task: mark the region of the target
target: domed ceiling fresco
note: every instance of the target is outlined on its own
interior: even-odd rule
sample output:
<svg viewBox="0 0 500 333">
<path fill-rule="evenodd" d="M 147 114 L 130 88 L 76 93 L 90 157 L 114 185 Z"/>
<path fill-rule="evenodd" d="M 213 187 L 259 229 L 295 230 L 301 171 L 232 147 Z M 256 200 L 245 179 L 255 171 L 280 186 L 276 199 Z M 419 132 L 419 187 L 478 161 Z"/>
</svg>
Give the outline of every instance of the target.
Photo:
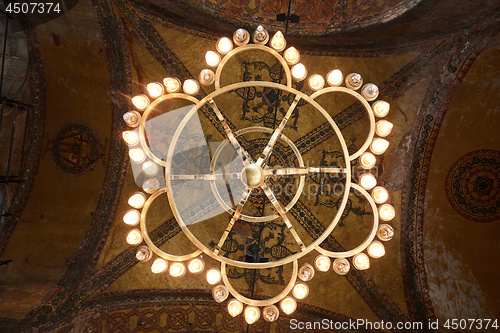
<svg viewBox="0 0 500 333">
<path fill-rule="evenodd" d="M 499 203 L 500 159 L 500 8 L 494 0 L 396 1 L 291 1 L 290 12 L 300 16 L 300 23 L 290 23 L 285 40 L 302 54 L 300 60 L 311 74 L 325 75 L 332 69 L 361 74 L 365 83 L 372 82 L 380 88 L 379 98 L 392 104 L 386 119 L 394 124 L 386 153 L 377 158 L 376 174 L 379 184 L 386 188 L 397 215 L 391 222 L 395 238 L 384 243 L 386 255 L 372 260 L 370 270 L 351 269 L 346 275 L 317 271 L 309 285 L 309 296 L 299 302 L 295 312 L 270 323 L 262 319 L 248 326 L 242 314 L 233 318 L 227 311 L 227 302 L 217 303 L 203 273 L 174 278 L 167 273 L 153 275 L 150 264 L 136 260 L 137 247 L 124 241 L 131 228 L 123 223 L 130 196 L 139 190 L 144 178 L 129 158 L 129 149 L 121 134 L 129 129 L 122 116 L 134 108 L 130 97 L 148 93 L 146 85 L 170 77 L 195 80 L 205 67 L 205 52 L 215 49 L 216 40 L 243 27 L 252 32 L 260 25 L 273 33 L 286 27 L 275 15 L 288 12 L 287 1 L 193 1 L 82 0 L 69 4 L 62 14 L 42 23 L 19 14 L 16 19 L 22 30 L 13 32 L 20 54 L 29 53 L 29 65 L 6 63 L 13 78 L 24 78 L 16 96 L 7 96 L 2 111 L 0 161 L 3 216 L 0 225 L 0 332 L 291 332 L 290 321 L 343 323 L 359 320 L 395 323 L 393 328 L 349 327 L 330 331 L 365 332 L 396 332 L 447 331 L 446 322 L 452 319 L 473 319 L 475 331 L 492 332 L 491 328 L 479 327 L 477 319 L 490 319 L 493 324 L 500 316 L 500 270 L 495 267 L 499 255 L 500 211 Z M 308 166 L 337 166 L 344 161 L 341 144 L 329 123 L 304 101 L 298 103 L 284 130 L 287 141 L 278 141 L 269 161 L 276 165 L 297 165 L 294 147 Z M 285 222 L 281 218 L 255 226 L 251 223 L 237 220 L 220 249 L 223 256 L 243 261 L 249 258 L 276 261 L 301 251 Z M 282 121 L 294 98 L 272 89 L 237 89 L 215 99 L 229 128 L 234 132 L 250 127 L 271 129 Z M 346 183 L 345 177 L 309 176 L 305 187 L 325 189 L 301 196 L 286 214 L 297 233 L 306 243 L 318 238 L 338 211 L 341 202 L 334 186 Z M 201 136 L 192 127 L 178 138 L 184 149 L 172 159 L 173 170 L 207 170 L 227 132 L 213 108 L 205 107 L 198 112 Z M 332 252 L 353 249 L 371 232 L 374 216 L 367 200 L 352 191 L 337 226 L 320 246 Z M 364 107 L 353 98 L 335 95 L 316 99 L 338 126 L 350 155 L 355 153 L 364 143 L 371 124 Z M 149 209 L 147 226 L 152 244 L 166 252 L 181 256 L 196 250 L 179 226 L 168 196 L 160 196 Z M 208 217 L 207 209 L 216 204 L 196 197 L 203 189 L 195 185 L 173 187 L 172 199 L 182 198 L 184 216 L 198 222 L 188 226 L 209 247 L 215 247 L 231 216 L 226 213 Z M 229 267 L 227 276 L 236 290 L 245 296 L 268 300 L 285 288 L 293 273 L 292 265 L 268 269 Z M 221 82 L 267 81 L 285 84 L 274 56 L 242 53 L 227 62 Z M 171 138 L 182 118 L 153 116 L 149 133 L 162 133 L 167 139 L 148 136 L 148 142 L 158 154 L 167 154 Z M 254 216 L 275 215 L 273 203 L 263 194 L 250 196 L 242 213 Z M 266 133 L 244 133 L 241 146 L 256 161 L 270 138 Z M 173 114 L 191 103 L 165 103 L 164 113 Z M 271 177 L 272 187 L 294 185 L 294 179 Z M 202 99 L 216 90 L 213 86 L 202 86 L 195 98 Z M 310 96 L 313 92 L 306 84 L 294 82 L 292 88 Z M 285 206 L 294 196 L 281 192 L 275 199 Z M 216 260 L 204 254 L 205 268 L 221 266 Z M 312 252 L 299 260 L 299 264 L 315 260 Z M 360 165 L 354 164 L 353 182 L 359 178 Z M 16 118 L 16 134 L 27 128 L 27 135 L 10 134 Z M 15 49 L 7 42 L 7 56 Z M 396 323 L 409 323 L 407 327 L 396 327 Z M 410 323 L 422 323 L 422 330 Z M 13 144 L 8 165 L 11 136 Z"/>
</svg>

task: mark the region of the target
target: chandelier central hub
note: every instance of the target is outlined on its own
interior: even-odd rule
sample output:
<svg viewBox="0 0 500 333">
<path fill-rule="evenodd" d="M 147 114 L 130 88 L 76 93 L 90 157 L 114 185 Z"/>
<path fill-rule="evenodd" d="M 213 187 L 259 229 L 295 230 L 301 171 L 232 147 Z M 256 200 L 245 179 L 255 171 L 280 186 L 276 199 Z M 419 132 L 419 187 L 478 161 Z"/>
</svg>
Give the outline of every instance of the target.
<svg viewBox="0 0 500 333">
<path fill-rule="evenodd" d="M 264 172 L 264 171 L 259 165 L 255 164 L 250 164 L 244 168 L 243 169 L 241 173 L 241 179 L 243 183 L 247 186 L 251 188 L 255 188 L 260 186 L 263 182 L 265 177 Z"/>
</svg>

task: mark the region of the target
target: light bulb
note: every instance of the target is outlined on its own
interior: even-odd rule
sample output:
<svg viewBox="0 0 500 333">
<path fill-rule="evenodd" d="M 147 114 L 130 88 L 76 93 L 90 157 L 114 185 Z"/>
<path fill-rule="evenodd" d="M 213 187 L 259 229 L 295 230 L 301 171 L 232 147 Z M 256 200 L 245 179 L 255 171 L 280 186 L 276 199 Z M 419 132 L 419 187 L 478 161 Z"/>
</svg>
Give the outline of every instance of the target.
<svg viewBox="0 0 500 333">
<path fill-rule="evenodd" d="M 123 116 L 123 119 L 128 126 L 132 127 L 136 127 L 139 125 L 141 117 L 139 113 L 136 111 L 128 111 L 130 112 L 126 112 Z"/>
<path fill-rule="evenodd" d="M 209 69 L 205 69 L 201 71 L 199 75 L 199 80 L 202 85 L 207 86 L 211 85 L 214 81 L 215 79 L 215 75 L 213 71 Z"/>
<path fill-rule="evenodd" d="M 157 98 L 163 95 L 164 93 L 164 88 L 160 83 L 156 82 L 152 83 L 150 83 L 147 85 L 147 89 L 150 96 L 154 98 Z"/>
<path fill-rule="evenodd" d="M 379 90 L 377 86 L 376 85 L 372 83 L 368 83 L 362 87 L 361 92 L 362 96 L 368 101 L 372 101 L 376 99 L 377 98 L 379 94 Z"/>
<path fill-rule="evenodd" d="M 128 244 L 132 245 L 136 245 L 142 242 L 142 235 L 139 229 L 132 229 L 127 235 L 126 240 Z"/>
<path fill-rule="evenodd" d="M 141 149 L 139 148 L 129 149 L 129 156 L 132 161 L 136 163 L 141 163 L 146 159 L 146 155 L 144 151 Z"/>
<path fill-rule="evenodd" d="M 362 154 L 360 158 L 360 162 L 361 166 L 365 169 L 369 169 L 373 167 L 375 165 L 376 161 L 376 157 L 372 154 L 368 152 L 363 154 Z"/>
<path fill-rule="evenodd" d="M 337 86 L 341 85 L 343 79 L 343 75 L 341 71 L 337 69 L 330 71 L 327 75 L 327 80 L 329 85 L 332 86 Z"/>
<path fill-rule="evenodd" d="M 377 236 L 380 240 L 384 241 L 388 241 L 392 239 L 394 235 L 394 231 L 392 227 L 390 225 L 386 224 L 381 224 L 383 225 L 380 225 L 377 231 Z"/>
<path fill-rule="evenodd" d="M 133 207 L 137 209 L 142 208 L 146 200 L 146 198 L 144 194 L 140 192 L 137 192 L 131 196 L 128 201 L 128 204 Z"/>
<path fill-rule="evenodd" d="M 128 225 L 137 225 L 140 221 L 140 214 L 137 210 L 133 209 L 127 211 L 123 218 L 124 223 Z"/>
<path fill-rule="evenodd" d="M 329 270 L 330 268 L 331 262 L 330 258 L 327 257 L 323 255 L 318 255 L 315 259 L 314 263 L 317 270 L 318 269 L 320 271 L 325 272 Z"/>
<path fill-rule="evenodd" d="M 148 97 L 146 95 L 142 94 L 140 95 L 138 95 L 132 98 L 132 103 L 137 109 L 142 111 L 146 109 L 150 102 Z"/>
<path fill-rule="evenodd" d="M 265 45 L 268 42 L 269 38 L 269 34 L 260 24 L 254 32 L 252 37 L 255 44 Z"/>
<path fill-rule="evenodd" d="M 288 65 L 295 65 L 300 59 L 300 53 L 293 47 L 289 47 L 284 53 L 284 58 Z"/>
<path fill-rule="evenodd" d="M 389 204 L 384 204 L 379 207 L 379 214 L 380 218 L 384 221 L 388 221 L 392 220 L 395 216 L 395 210 L 393 206 Z"/>
<path fill-rule="evenodd" d="M 235 317 L 241 313 L 243 309 L 243 304 L 239 301 L 235 299 L 234 299 L 230 301 L 229 301 L 227 306 L 229 314 L 233 317 Z"/>
<path fill-rule="evenodd" d="M 199 90 L 199 85 L 197 81 L 190 79 L 186 80 L 185 79 L 183 86 L 183 90 L 186 94 L 191 95 L 195 95 Z"/>
<path fill-rule="evenodd" d="M 292 292 L 294 297 L 297 299 L 303 299 L 308 296 L 309 292 L 309 289 L 307 285 L 302 283 L 297 283 L 294 287 Z"/>
<path fill-rule="evenodd" d="M 324 78 L 320 75 L 318 74 L 314 74 L 309 77 L 308 84 L 311 89 L 316 91 L 322 89 L 324 86 L 325 82 Z"/>
<path fill-rule="evenodd" d="M 256 322 L 260 317 L 260 313 L 259 308 L 253 306 L 249 306 L 245 309 L 244 313 L 245 321 L 250 325 Z"/>
<path fill-rule="evenodd" d="M 238 46 L 240 46 L 244 45 L 248 43 L 250 39 L 250 36 L 248 32 L 244 29 L 240 28 L 241 29 L 236 30 L 234 34 L 233 35 L 233 39 L 234 43 Z"/>
<path fill-rule="evenodd" d="M 122 136 L 124 140 L 127 144 L 132 146 L 138 144 L 139 142 L 139 138 L 138 134 L 134 131 L 124 131 L 122 134 Z"/>
<path fill-rule="evenodd" d="M 147 246 L 142 246 L 140 247 L 139 247 L 136 253 L 136 259 L 142 262 L 146 262 L 150 260 L 152 256 L 153 253 L 152 252 Z"/>
<path fill-rule="evenodd" d="M 370 263 L 369 259 L 367 255 L 363 253 L 359 253 L 353 257 L 353 263 L 355 267 L 359 270 L 365 270 L 369 268 L 370 267 Z"/>
<path fill-rule="evenodd" d="M 382 186 L 378 186 L 374 188 L 372 192 L 372 197 L 377 204 L 381 204 L 385 203 L 388 199 L 389 195 L 388 191 L 383 187 Z"/>
<path fill-rule="evenodd" d="M 151 161 L 147 161 L 143 163 L 142 168 L 143 173 L 148 176 L 155 176 L 157 173 L 158 175 L 159 168 L 157 164 Z"/>
<path fill-rule="evenodd" d="M 219 303 L 223 302 L 224 301 L 228 298 L 229 294 L 228 288 L 223 285 L 218 285 L 214 287 L 212 291 L 212 295 L 215 301 Z"/>
<path fill-rule="evenodd" d="M 144 182 L 142 186 L 143 189 L 146 193 L 151 194 L 155 192 L 159 189 L 160 185 L 160 184 L 157 178 L 150 178 L 145 181 Z"/>
<path fill-rule="evenodd" d="M 181 83 L 179 79 L 175 78 L 165 78 L 163 81 L 164 84 L 168 93 L 176 93 L 180 91 L 181 87 Z"/>
<path fill-rule="evenodd" d="M 207 282 L 212 285 L 216 284 L 217 283 L 221 280 L 221 274 L 219 270 L 214 268 L 212 268 L 207 271 L 206 276 Z"/>
<path fill-rule="evenodd" d="M 374 113 L 376 116 L 381 118 L 386 116 L 389 113 L 390 107 L 389 103 L 380 100 L 375 102 L 374 102 L 372 106 Z"/>
<path fill-rule="evenodd" d="M 296 309 L 297 308 L 297 304 L 295 299 L 289 296 L 285 298 L 280 302 L 280 306 L 282 310 L 284 313 L 289 315 L 293 313 Z"/>
<path fill-rule="evenodd" d="M 216 48 L 218 52 L 222 54 L 226 54 L 232 50 L 233 48 L 233 43 L 230 39 L 226 37 L 222 37 L 217 41 Z"/>
<path fill-rule="evenodd" d="M 370 146 L 370 149 L 374 154 L 379 155 L 384 153 L 387 149 L 389 145 L 389 143 L 387 140 L 380 138 L 375 138 L 372 142 Z"/>
<path fill-rule="evenodd" d="M 360 88 L 362 86 L 363 80 L 360 74 L 354 73 L 352 73 L 348 75 L 345 80 L 346 85 L 349 89 L 356 90 Z"/>
<path fill-rule="evenodd" d="M 360 183 L 362 187 L 366 190 L 369 190 L 376 186 L 377 182 L 376 178 L 371 174 L 364 174 L 364 175 L 360 177 Z"/>
<path fill-rule="evenodd" d="M 167 268 L 168 264 L 164 259 L 158 258 L 153 263 L 151 267 L 151 271 L 155 274 L 158 274 L 164 272 Z"/>
<path fill-rule="evenodd" d="M 274 305 L 270 305 L 268 306 L 267 306 L 263 309 L 262 314 L 264 319 L 269 322 L 273 322 L 277 320 L 279 316 L 279 309 Z"/>
<path fill-rule="evenodd" d="M 291 72 L 291 73 L 293 77 L 296 81 L 300 81 L 304 80 L 307 75 L 307 70 L 303 64 L 302 63 L 298 63 L 292 67 Z"/>
<path fill-rule="evenodd" d="M 298 276 L 302 281 L 306 282 L 311 280 L 314 276 L 315 271 L 314 270 L 313 266 L 307 263 L 303 263 L 305 264 L 301 265 L 298 271 Z"/>
<path fill-rule="evenodd" d="M 380 120 L 375 124 L 376 128 L 376 132 L 380 137 L 384 137 L 388 136 L 391 132 L 393 128 L 393 124 L 391 122 L 384 120 Z"/>
<path fill-rule="evenodd" d="M 332 265 L 333 269 L 336 273 L 340 275 L 344 275 L 348 273 L 350 269 L 350 265 L 348 260 L 343 258 L 338 258 L 340 259 L 335 259 Z"/>
<path fill-rule="evenodd" d="M 188 264 L 188 269 L 191 273 L 195 274 L 200 273 L 204 270 L 204 261 L 199 258 L 193 258 Z"/>
<path fill-rule="evenodd" d="M 271 47 L 275 49 L 275 50 L 279 52 L 283 50 L 286 46 L 286 41 L 281 31 L 277 31 L 271 40 Z"/>
<path fill-rule="evenodd" d="M 213 51 L 207 51 L 206 55 L 205 56 L 206 64 L 210 67 L 217 67 L 220 61 L 220 55 L 217 53 Z"/>
<path fill-rule="evenodd" d="M 385 255 L 385 248 L 383 244 L 378 241 L 373 241 L 368 247 L 368 253 L 371 257 L 375 258 L 379 258 Z"/>
<path fill-rule="evenodd" d="M 184 275 L 186 271 L 186 266 L 181 262 L 173 262 L 170 267 L 169 272 L 172 277 L 180 277 Z"/>
</svg>

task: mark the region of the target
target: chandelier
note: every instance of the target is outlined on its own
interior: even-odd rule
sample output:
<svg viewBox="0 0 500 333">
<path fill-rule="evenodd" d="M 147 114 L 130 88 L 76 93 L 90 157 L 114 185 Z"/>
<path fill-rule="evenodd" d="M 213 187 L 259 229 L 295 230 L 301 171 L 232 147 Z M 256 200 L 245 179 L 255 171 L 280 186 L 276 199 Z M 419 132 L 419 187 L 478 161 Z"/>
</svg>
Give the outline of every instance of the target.
<svg viewBox="0 0 500 333">
<path fill-rule="evenodd" d="M 384 139 L 394 126 L 386 120 L 374 120 L 387 116 L 390 104 L 378 99 L 378 87 L 371 83 L 364 84 L 360 74 L 352 73 L 344 77 L 340 70 L 334 69 L 325 76 L 314 74 L 309 76 L 306 68 L 300 61 L 300 53 L 293 47 L 286 48 L 286 41 L 280 30 L 272 36 L 260 25 L 252 35 L 245 29 L 237 29 L 232 38 L 223 37 L 216 42 L 216 51 L 208 51 L 205 56 L 206 64 L 211 68 L 200 71 L 199 82 L 190 78 L 182 82 L 176 78 L 165 78 L 162 83 L 149 83 L 146 88 L 149 95 L 141 94 L 130 99 L 136 110 L 125 113 L 123 118 L 130 129 L 123 132 L 123 138 L 129 147 L 129 154 L 136 179 L 141 179 L 142 190 L 133 194 L 127 202 L 133 208 L 125 213 L 123 220 L 126 225 L 139 227 L 128 231 L 126 242 L 137 247 L 136 259 L 143 262 L 152 261 L 151 271 L 156 274 L 168 272 L 173 279 L 189 273 L 195 274 L 205 272 L 206 282 L 213 286 L 212 295 L 216 302 L 227 302 L 227 310 L 233 318 L 243 312 L 246 323 L 251 324 L 263 317 L 268 322 L 275 322 L 281 312 L 290 315 L 297 307 L 297 301 L 305 298 L 309 292 L 308 284 L 317 271 L 324 272 L 331 270 L 340 275 L 346 275 L 352 266 L 359 271 L 369 269 L 371 258 L 381 258 L 385 253 L 384 242 L 393 238 L 394 230 L 387 222 L 395 218 L 395 208 L 388 203 L 390 193 L 378 181 L 371 171 L 377 164 L 377 156 L 385 152 L 390 143 Z M 337 211 L 321 235 L 306 244 L 288 214 L 304 193 L 306 178 L 316 174 L 343 175 L 343 189 Z M 311 167 L 305 165 L 299 149 L 283 132 L 300 101 L 306 102 L 316 110 L 314 117 L 324 116 L 341 144 L 342 165 Z M 254 126 L 236 130 L 229 122 L 216 101 L 219 96 L 250 88 L 280 91 L 291 96 L 288 109 L 276 128 Z M 246 260 L 225 255 L 228 239 L 237 221 L 258 225 L 280 219 L 286 226 L 287 234 L 298 250 L 276 260 Z M 345 209 L 351 189 L 364 198 L 373 211 L 373 225 L 367 238 L 352 250 L 340 252 L 326 250 L 320 246 L 338 224 Z M 339 128 L 330 115 L 315 99 L 329 93 L 349 94 L 362 104 L 368 115 L 370 127 L 363 145 L 354 153 L 350 153 Z M 167 253 L 155 245 L 148 232 L 146 222 L 151 205 L 159 196 L 166 196 L 177 223 L 187 238 L 196 246 L 197 250 L 187 255 L 175 255 Z M 228 266 L 253 270 L 274 268 L 290 264 L 293 268 L 290 279 L 283 290 L 271 298 L 257 299 L 246 297 L 236 290 L 228 279 Z M 221 86 L 221 75 L 228 61 L 242 52 L 264 52 L 273 56 L 280 64 L 286 83 L 252 80 Z M 244 208 L 253 192 L 260 192 L 274 208 L 273 214 L 244 214 Z M 271 184 L 281 177 L 296 177 L 293 194 L 287 205 L 282 205 Z M 281 146 L 291 150 L 296 160 L 296 166 L 283 168 L 270 165 L 270 156 L 280 141 Z M 207 121 L 197 116 L 203 109 L 212 114 L 212 125 L 226 136 L 221 142 L 212 142 L 204 132 Z M 259 156 L 251 156 L 245 135 L 264 134 L 267 143 Z M 194 158 L 187 156 L 190 152 L 201 150 L 209 155 L 209 163 L 192 169 Z M 159 106 L 177 101 L 185 101 L 190 105 L 158 115 Z M 307 79 L 308 87 L 314 92 L 309 96 L 291 86 Z M 214 85 L 214 90 L 201 99 L 195 97 L 200 91 L 200 84 L 206 86 Z M 299 259 L 314 251 L 318 254 L 312 262 L 299 265 Z M 167 132 L 169 139 L 153 148 L 153 142 L 158 134 Z M 221 267 L 207 267 L 203 255 L 219 261 Z M 353 164 L 358 164 L 365 171 L 354 175 Z M 203 221 L 224 226 L 221 230 L 199 222 Z M 212 242 L 205 241 L 218 231 L 221 237 Z"/>
</svg>

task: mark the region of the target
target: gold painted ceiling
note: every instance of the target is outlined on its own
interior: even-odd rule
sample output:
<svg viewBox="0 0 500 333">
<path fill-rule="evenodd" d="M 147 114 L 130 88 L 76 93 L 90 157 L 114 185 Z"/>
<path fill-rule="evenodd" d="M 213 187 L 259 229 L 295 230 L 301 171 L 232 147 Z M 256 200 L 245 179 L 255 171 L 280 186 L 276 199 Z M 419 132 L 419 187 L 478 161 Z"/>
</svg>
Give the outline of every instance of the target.
<svg viewBox="0 0 500 333">
<path fill-rule="evenodd" d="M 29 17 L 18 17 L 23 29 L 17 33 L 5 54 L 29 54 L 28 75 L 22 63 L 6 62 L 11 77 L 25 84 L 13 98 L 27 105 L 29 112 L 5 104 L 0 132 L 1 176 L 6 174 L 13 119 L 17 117 L 16 130 L 28 126 L 25 148 L 22 154 L 23 135 L 14 134 L 13 157 L 8 176 L 20 175 L 20 182 L 1 183 L 4 212 L 0 225 L 0 332 L 267 332 L 288 332 L 290 320 L 347 322 L 358 318 L 374 322 L 429 322 L 438 320 L 441 331 L 448 319 L 500 318 L 500 271 L 494 266 L 499 259 L 500 109 L 500 7 L 491 1 L 292 1 L 291 12 L 301 16 L 301 23 L 291 25 L 288 43 L 302 52 L 301 60 L 311 73 L 327 74 L 333 68 L 360 73 L 366 82 L 378 84 L 381 98 L 392 104 L 387 120 L 395 124 L 388 151 L 380 158 L 376 171 L 380 181 L 388 190 L 398 216 L 391 222 L 396 236 L 386 244 L 386 256 L 372 260 L 369 271 L 351 270 L 346 276 L 317 272 L 310 284 L 310 294 L 290 317 L 282 314 L 277 323 L 269 324 L 262 319 L 248 328 L 242 317 L 230 318 L 224 304 L 216 303 L 203 276 L 188 274 L 180 279 L 151 273 L 150 264 L 137 262 L 134 248 L 124 241 L 129 228 L 122 221 L 130 194 L 139 190 L 121 133 L 127 128 L 121 116 L 132 108 L 130 97 L 146 92 L 145 84 L 168 77 L 195 78 L 204 67 L 205 51 L 214 50 L 216 39 L 244 26 L 251 30 L 261 23 L 272 32 L 284 26 L 272 18 L 287 9 L 284 1 L 191 1 L 79 0 L 65 14 L 37 26 Z M 339 142 L 329 126 L 306 104 L 299 105 L 284 132 L 311 166 L 338 163 Z M 273 261 L 299 250 L 280 219 L 257 230 L 250 223 L 238 222 L 223 251 L 227 257 L 238 258 L 257 255 Z M 255 126 L 273 128 L 275 105 L 279 124 L 290 101 L 270 90 L 236 91 L 216 100 L 233 129 Z M 301 237 L 308 242 L 322 233 L 338 206 L 338 196 L 331 189 L 343 179 L 309 177 L 306 186 L 332 185 L 328 189 L 301 198 L 288 215 Z M 365 201 L 353 193 L 339 225 L 321 246 L 334 250 L 354 248 L 368 234 L 373 218 Z M 148 224 L 152 241 L 163 250 L 180 256 L 195 250 L 180 229 L 165 196 L 150 208 Z M 369 125 L 365 112 L 353 99 L 331 96 L 318 99 L 338 125 L 352 154 L 362 145 Z M 284 288 L 292 272 L 287 265 L 281 270 L 231 269 L 231 281 L 242 294 L 270 298 Z M 242 55 L 228 63 L 224 81 L 235 82 L 247 79 L 279 81 L 279 71 L 272 57 Z M 227 224 L 228 215 L 220 215 L 191 227 L 210 247 Z M 198 115 L 208 141 L 221 142 L 226 134 L 209 108 Z M 206 167 L 207 153 L 194 150 L 176 161 L 177 166 Z M 262 134 L 248 134 L 243 141 L 252 156 L 258 157 L 269 138 Z M 259 215 L 275 212 L 263 196 L 250 197 L 246 213 Z M 272 156 L 273 165 L 294 165 L 298 162 L 283 142 Z M 203 203 L 193 202 L 186 210 L 194 215 Z M 295 89 L 311 94 L 307 85 L 295 84 Z M 416 332 L 420 330 L 394 328 L 386 332 Z M 185 104 L 175 104 L 159 111 L 166 113 Z M 207 86 L 197 96 L 201 98 L 214 90 Z M 206 267 L 216 267 L 217 262 L 206 257 Z M 285 204 L 291 200 L 285 193 L 277 199 Z M 157 128 L 170 136 L 168 123 Z M 197 189 L 180 189 L 183 198 Z M 161 139 L 157 144 L 158 152 L 166 150 Z M 299 261 L 312 263 L 312 253 Z"/>
</svg>

